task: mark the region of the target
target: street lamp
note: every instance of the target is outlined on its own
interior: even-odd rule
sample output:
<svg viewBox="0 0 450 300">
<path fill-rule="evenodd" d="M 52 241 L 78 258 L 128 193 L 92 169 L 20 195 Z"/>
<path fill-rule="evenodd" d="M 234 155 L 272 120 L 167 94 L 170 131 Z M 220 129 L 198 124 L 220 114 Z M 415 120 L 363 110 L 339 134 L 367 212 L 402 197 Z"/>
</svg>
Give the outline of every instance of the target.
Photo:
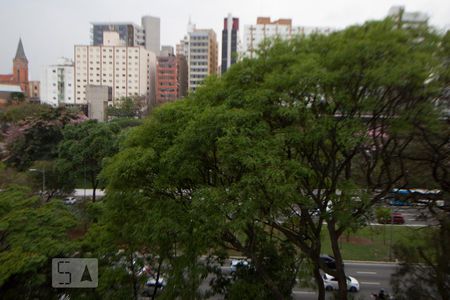
<svg viewBox="0 0 450 300">
<path fill-rule="evenodd" d="M 42 197 L 44 197 L 45 187 L 45 169 L 38 169 L 30 168 L 32 169 L 27 169 L 31 172 L 41 172 L 43 174 L 42 179 Z"/>
</svg>

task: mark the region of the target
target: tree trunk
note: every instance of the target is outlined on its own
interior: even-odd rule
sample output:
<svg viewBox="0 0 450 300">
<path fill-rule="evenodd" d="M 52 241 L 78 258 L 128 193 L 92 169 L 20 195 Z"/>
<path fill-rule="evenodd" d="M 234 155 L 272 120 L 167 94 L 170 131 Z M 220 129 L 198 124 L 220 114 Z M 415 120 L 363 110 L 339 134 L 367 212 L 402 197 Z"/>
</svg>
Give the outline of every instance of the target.
<svg viewBox="0 0 450 300">
<path fill-rule="evenodd" d="M 92 202 L 95 202 L 96 200 L 96 191 L 98 184 L 98 180 L 94 179 L 96 178 L 94 176 L 92 179 L 92 186 L 93 190 L 92 197 Z"/>
<path fill-rule="evenodd" d="M 314 269 L 313 271 L 315 280 L 317 284 L 318 290 L 318 300 L 324 300 L 325 298 L 325 289 L 322 277 L 320 273 L 319 266 L 315 264 Z"/>
<path fill-rule="evenodd" d="M 134 254 L 130 253 L 129 260 L 130 268 L 132 273 L 131 276 L 131 282 L 133 290 L 133 299 L 136 300 L 138 299 L 138 291 L 136 274 L 135 265 L 133 259 L 133 255 Z"/>
<path fill-rule="evenodd" d="M 161 269 L 162 263 L 162 258 L 159 258 L 158 267 L 156 276 L 155 281 L 155 287 L 153 291 L 152 298 L 150 299 L 154 300 L 156 297 L 157 291 L 159 287 L 159 282 Z"/>
<path fill-rule="evenodd" d="M 336 278 L 339 284 L 338 299 L 345 300 L 347 299 L 347 285 L 345 272 L 341 252 L 339 248 L 339 237 L 334 227 L 334 221 L 329 221 L 327 225 L 331 244 L 333 253 L 336 263 Z"/>
</svg>

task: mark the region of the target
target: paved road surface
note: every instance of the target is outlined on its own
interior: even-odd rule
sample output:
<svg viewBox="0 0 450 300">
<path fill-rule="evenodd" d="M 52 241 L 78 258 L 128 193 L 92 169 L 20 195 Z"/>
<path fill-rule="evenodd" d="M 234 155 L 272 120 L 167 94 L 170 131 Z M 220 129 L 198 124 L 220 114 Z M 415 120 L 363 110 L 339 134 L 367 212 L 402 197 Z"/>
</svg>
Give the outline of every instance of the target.
<svg viewBox="0 0 450 300">
<path fill-rule="evenodd" d="M 371 299 L 370 295 L 374 293 L 378 293 L 381 288 L 382 288 L 389 293 L 391 292 L 390 279 L 391 274 L 395 272 L 397 264 L 381 263 L 348 262 L 345 262 L 345 268 L 347 275 L 354 277 L 360 282 L 360 292 L 354 293 L 355 299 Z M 293 299 L 317 299 L 316 293 L 310 290 L 303 290 L 299 288 L 294 288 L 293 293 Z M 332 293 L 327 293 L 330 298 Z"/>
<path fill-rule="evenodd" d="M 383 263 L 359 262 L 345 261 L 345 267 L 347 275 L 354 277 L 360 282 L 360 291 L 352 294 L 356 297 L 353 299 L 371 299 L 371 294 L 378 293 L 382 287 L 386 292 L 391 293 L 390 278 L 392 273 L 394 273 L 398 265 L 391 263 Z M 292 295 L 294 299 L 317 299 L 317 295 L 316 292 L 310 289 L 302 289 L 299 287 L 294 287 Z M 208 277 L 202 285 L 201 289 L 205 291 L 208 287 L 208 282 L 213 277 Z M 223 299 L 223 296 L 218 295 L 209 299 Z M 327 292 L 327 298 L 333 299 L 331 292 Z M 223 271 L 225 272 L 229 271 L 229 267 L 223 267 Z"/>
</svg>

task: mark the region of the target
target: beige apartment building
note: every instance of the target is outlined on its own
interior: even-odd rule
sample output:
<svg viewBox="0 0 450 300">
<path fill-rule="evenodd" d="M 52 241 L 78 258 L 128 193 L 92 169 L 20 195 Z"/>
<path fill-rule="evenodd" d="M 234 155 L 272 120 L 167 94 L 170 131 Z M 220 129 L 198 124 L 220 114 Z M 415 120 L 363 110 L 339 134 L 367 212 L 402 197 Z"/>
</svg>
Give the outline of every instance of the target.
<svg viewBox="0 0 450 300">
<path fill-rule="evenodd" d="M 148 100 L 149 107 L 153 105 L 155 101 L 156 57 L 153 52 L 149 52 L 143 46 L 127 46 L 119 37 L 118 32 L 104 32 L 103 45 L 92 46 L 88 45 L 76 45 L 74 51 L 75 70 L 74 74 L 75 96 L 75 104 L 87 104 L 86 93 L 86 86 L 91 85 L 108 86 L 112 88 L 112 102 L 124 97 L 139 96 L 145 96 Z"/>
</svg>

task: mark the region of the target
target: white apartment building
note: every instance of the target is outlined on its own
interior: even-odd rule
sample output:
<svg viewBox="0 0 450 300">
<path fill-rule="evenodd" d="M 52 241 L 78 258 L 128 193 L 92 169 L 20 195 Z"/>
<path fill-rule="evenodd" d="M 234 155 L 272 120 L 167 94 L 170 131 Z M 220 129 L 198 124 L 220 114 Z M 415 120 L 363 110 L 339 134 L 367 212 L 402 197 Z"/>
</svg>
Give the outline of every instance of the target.
<svg viewBox="0 0 450 300">
<path fill-rule="evenodd" d="M 189 22 L 188 27 L 188 33 L 176 48 L 177 55 L 183 55 L 187 58 L 188 72 L 188 87 L 189 91 L 195 91 L 196 88 L 203 83 L 206 77 L 213 74 L 218 74 L 218 45 L 215 32 L 211 29 L 196 29 L 194 25 Z"/>
<path fill-rule="evenodd" d="M 73 61 L 67 58 L 60 58 L 55 65 L 51 65 L 45 68 L 41 88 L 41 103 L 50 105 L 56 107 L 65 104 L 75 104 L 74 75 L 74 65 Z"/>
<path fill-rule="evenodd" d="M 301 35 L 305 36 L 314 33 L 331 33 L 334 29 L 326 27 L 314 27 L 292 26 L 292 19 L 281 19 L 272 21 L 267 17 L 257 17 L 257 24 L 253 25 L 245 25 L 244 30 L 244 36 L 242 54 L 243 57 L 256 58 L 256 51 L 259 47 L 262 41 L 266 39 L 277 38 L 284 40 L 288 40 L 296 36 Z"/>
<path fill-rule="evenodd" d="M 404 6 L 394 6 L 389 9 L 388 13 L 388 17 L 392 19 L 399 27 L 406 28 L 417 28 L 421 26 L 428 26 L 428 19 L 429 19 L 428 15 L 422 12 L 416 11 L 418 12 L 410 12 L 406 11 Z"/>
<path fill-rule="evenodd" d="M 75 60 L 75 70 L 74 77 L 75 91 L 74 95 L 76 104 L 86 104 L 86 86 L 91 85 L 110 86 L 112 89 L 112 101 L 118 100 L 122 97 L 139 96 L 145 96 L 149 99 L 149 104 L 154 103 L 155 91 L 154 91 L 156 71 L 156 57 L 154 53 L 147 51 L 143 46 L 124 46 L 117 32 L 104 32 L 103 45 L 92 46 L 80 45 L 75 46 L 74 52 Z"/>
</svg>

